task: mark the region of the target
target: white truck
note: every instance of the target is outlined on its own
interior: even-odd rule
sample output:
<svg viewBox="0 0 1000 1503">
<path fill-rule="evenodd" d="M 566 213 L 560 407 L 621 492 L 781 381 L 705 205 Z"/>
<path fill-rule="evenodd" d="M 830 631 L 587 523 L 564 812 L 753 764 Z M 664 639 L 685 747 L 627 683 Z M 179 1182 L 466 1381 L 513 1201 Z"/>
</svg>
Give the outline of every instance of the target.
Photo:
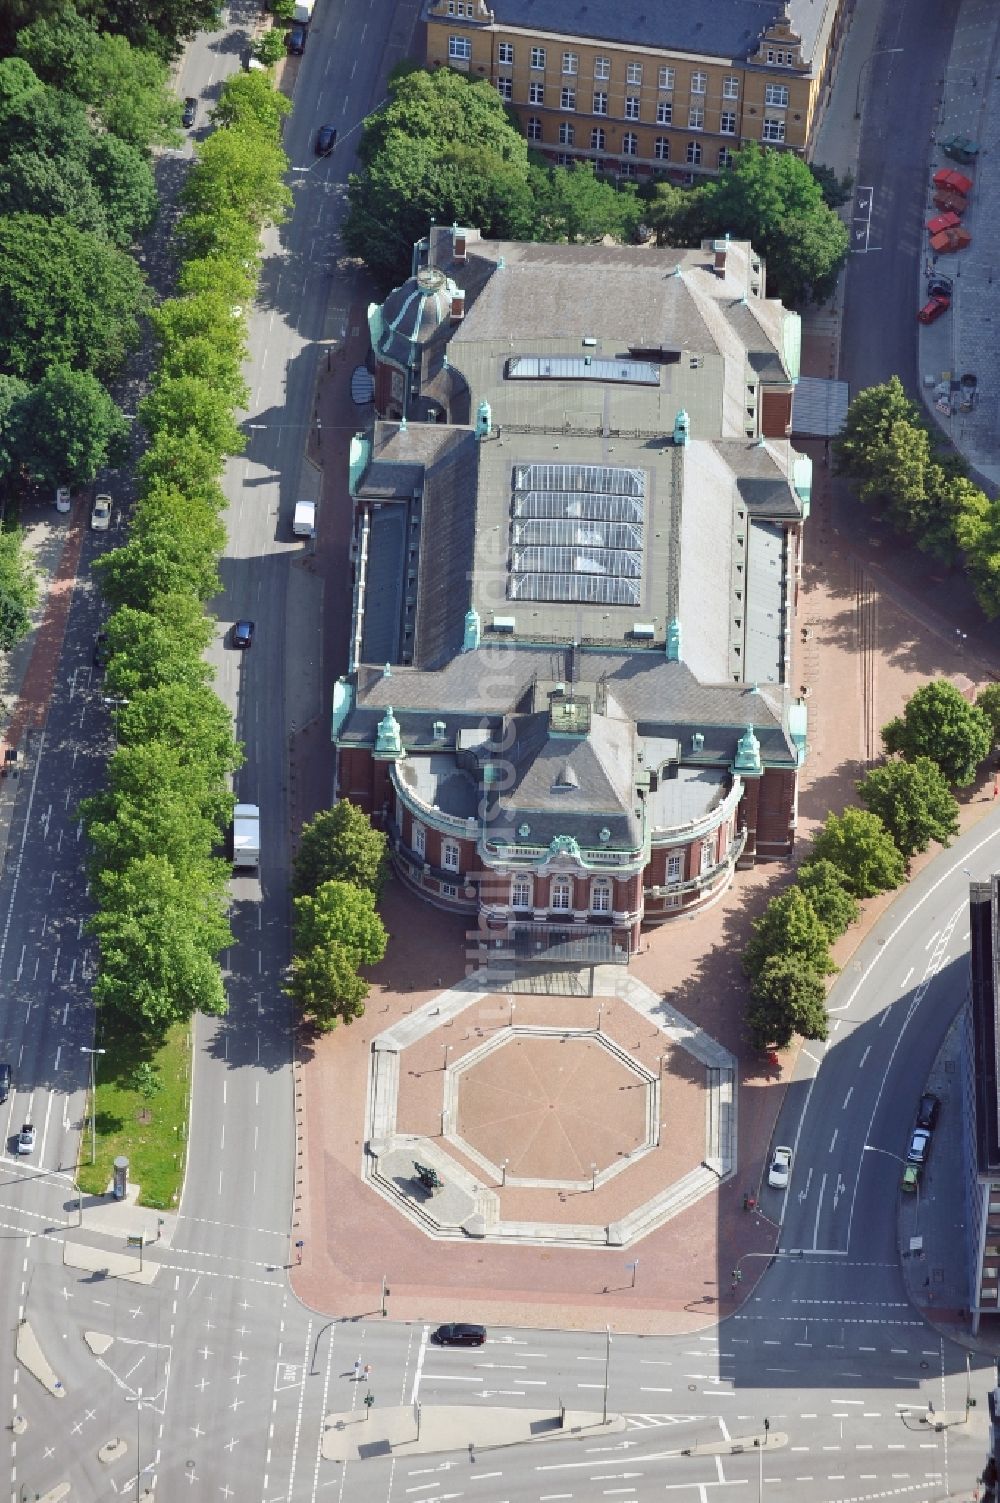
<svg viewBox="0 0 1000 1503">
<path fill-rule="evenodd" d="M 260 812 L 258 806 L 246 803 L 237 803 L 234 810 L 232 843 L 233 849 L 232 865 L 236 869 L 257 869 L 260 861 Z"/>
<path fill-rule="evenodd" d="M 292 19 L 295 24 L 307 25 L 312 19 L 314 8 L 314 0 L 297 0 L 294 9 Z"/>
<path fill-rule="evenodd" d="M 315 501 L 301 500 L 295 504 L 292 527 L 293 536 L 315 537 L 316 505 Z"/>
</svg>

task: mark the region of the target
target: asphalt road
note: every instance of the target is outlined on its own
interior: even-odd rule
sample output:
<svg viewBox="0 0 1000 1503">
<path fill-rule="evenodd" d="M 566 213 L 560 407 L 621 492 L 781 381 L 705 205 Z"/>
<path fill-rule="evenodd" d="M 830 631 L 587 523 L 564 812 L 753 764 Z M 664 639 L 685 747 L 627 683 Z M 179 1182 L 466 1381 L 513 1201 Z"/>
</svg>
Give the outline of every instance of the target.
<svg viewBox="0 0 1000 1503">
<path fill-rule="evenodd" d="M 153 1482 L 163 1498 L 370 1502 L 393 1499 L 628 1499 L 756 1486 L 797 1498 L 944 1497 L 971 1484 L 985 1457 L 985 1394 L 993 1369 L 936 1337 L 907 1300 L 897 1261 L 896 1183 L 914 1103 L 963 989 L 965 865 L 981 875 L 997 865 L 998 820 L 958 844 L 903 893 L 832 994 L 838 1026 L 828 1049 L 804 1057 L 776 1135 L 796 1148 L 788 1196 L 766 1191 L 762 1209 L 781 1226 L 780 1254 L 740 1312 L 720 1329 L 671 1339 L 614 1338 L 609 1375 L 609 1409 L 629 1416 L 624 1434 L 570 1438 L 470 1457 L 458 1432 L 454 1455 L 326 1464 L 319 1454 L 324 1414 L 351 1409 L 377 1437 L 379 1407 L 407 1403 L 601 1410 L 605 1355 L 604 1333 L 495 1331 L 482 1352 L 437 1351 L 426 1327 L 375 1320 L 344 1325 L 299 1307 L 286 1286 L 295 1142 L 288 1015 L 278 987 L 288 952 L 286 740 L 302 698 L 303 623 L 290 521 L 312 407 L 317 341 L 341 333 L 352 286 L 331 274 L 353 128 L 380 93 L 386 54 L 413 12 L 382 0 L 357 17 L 339 0 L 321 0 L 286 133 L 295 199 L 293 218 L 268 238 L 261 300 L 250 319 L 250 445 L 228 472 L 230 540 L 213 662 L 248 756 L 237 791 L 262 805 L 264 854 L 259 878 L 235 880 L 228 1018 L 198 1022 L 190 1165 L 173 1245 L 146 1254 L 160 1269 L 151 1287 L 65 1269 L 61 1250 L 76 1218 L 68 1178 L 79 1146 L 90 1026 L 85 884 L 75 803 L 99 783 L 113 730 L 89 661 L 99 604 L 86 586 L 76 592 L 48 728 L 14 797 L 12 837 L 0 887 L 0 981 L 7 985 L 1 1048 L 15 1068 L 16 1091 L 3 1111 L 8 1134 L 29 1111 L 40 1128 L 34 1166 L 0 1164 L 1 1310 L 9 1332 L 25 1313 L 66 1388 L 58 1402 L 13 1363 L 0 1372 L 0 1404 L 29 1427 L 10 1442 L 12 1500 L 71 1480 L 75 1499 L 131 1496 Z M 178 86 L 207 104 L 247 43 L 233 12 L 226 30 L 191 47 Z M 246 614 L 258 622 L 253 650 L 239 655 L 226 645 L 227 625 Z M 329 160 L 313 157 L 313 131 L 326 120 L 338 124 L 341 145 Z M 362 1420 L 363 1386 L 352 1381 L 357 1356 L 372 1365 L 373 1419 Z M 109 1472 L 95 1453 L 113 1435 L 126 1439 L 128 1455 Z M 682 1456 L 684 1448 L 743 1442 L 744 1453 Z M 99 1359 L 82 1342 L 85 1330 L 115 1338 Z M 930 1404 L 950 1418 L 940 1432 L 923 1424 Z M 766 1452 L 751 1446 L 766 1416 L 772 1426 Z M 115 537 L 87 539 L 85 560 Z M 967 1382 L 979 1405 L 965 1418 Z M 862 275 L 879 276 L 874 252 Z"/>
</svg>

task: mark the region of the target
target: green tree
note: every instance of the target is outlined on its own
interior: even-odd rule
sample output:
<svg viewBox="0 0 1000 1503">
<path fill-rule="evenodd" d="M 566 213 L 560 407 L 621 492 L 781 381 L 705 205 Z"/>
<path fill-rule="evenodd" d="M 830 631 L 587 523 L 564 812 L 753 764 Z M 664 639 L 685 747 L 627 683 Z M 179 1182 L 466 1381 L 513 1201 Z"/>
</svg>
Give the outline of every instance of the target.
<svg viewBox="0 0 1000 1503">
<path fill-rule="evenodd" d="M 167 683 L 182 683 L 194 687 L 206 683 L 212 676 L 212 669 L 201 658 L 213 635 L 212 627 L 197 601 L 185 594 L 173 594 L 150 601 L 145 611 L 125 606 L 114 613 L 107 626 L 111 656 L 106 681 L 108 695 L 128 698 L 141 690 Z"/>
<path fill-rule="evenodd" d="M 901 853 L 908 860 L 917 852 L 924 851 L 932 839 L 947 847 L 951 837 L 958 832 L 958 805 L 939 767 L 927 757 L 918 757 L 912 761 L 890 761 L 874 769 L 855 786 L 864 804 L 881 819 Z"/>
<path fill-rule="evenodd" d="M 123 869 L 151 853 L 163 858 L 177 874 L 203 874 L 209 871 L 212 853 L 230 819 L 234 801 L 231 792 L 203 775 L 202 769 L 177 755 L 176 749 L 156 740 L 147 744 L 120 747 L 110 761 L 108 786 L 80 804 L 80 813 L 101 870 Z"/>
<path fill-rule="evenodd" d="M 22 466 L 23 424 L 24 405 L 30 390 L 27 383 L 16 377 L 0 374 L 0 483 L 15 477 Z"/>
<path fill-rule="evenodd" d="M 140 272 L 131 259 L 115 248 L 63 222 L 46 220 L 33 215 L 16 214 L 0 219 L 0 357 L 8 372 L 36 381 L 56 364 L 79 366 L 103 377 L 114 372 L 139 340 L 138 320 L 149 298 Z"/>
<path fill-rule="evenodd" d="M 0 533 L 0 650 L 9 651 L 28 634 L 31 624 L 30 613 L 36 604 L 38 596 L 38 577 L 25 545 L 25 534 L 21 529 L 5 527 Z"/>
<path fill-rule="evenodd" d="M 834 454 L 837 473 L 862 481 L 867 481 L 871 468 L 871 452 L 876 446 L 885 442 L 896 423 L 902 423 L 914 427 L 923 426 L 918 409 L 906 394 L 899 377 L 894 375 L 889 381 L 860 391 L 850 404 L 844 426 L 834 443 Z"/>
<path fill-rule="evenodd" d="M 276 143 L 280 141 L 283 121 L 291 111 L 291 102 L 275 86 L 273 79 L 257 71 L 233 74 L 226 82 L 218 102 L 212 112 L 212 122 L 217 128 L 230 127 L 252 134 L 262 133 Z M 279 45 L 278 57 L 284 54 L 285 46 L 284 33 L 277 27 L 267 34 L 275 37 Z"/>
<path fill-rule="evenodd" d="M 88 8 L 101 30 L 123 35 L 135 47 L 147 49 L 164 59 L 170 59 L 180 52 L 180 43 L 202 30 L 217 30 L 220 22 L 220 6 L 217 0 L 88 0 Z"/>
<path fill-rule="evenodd" d="M 984 687 L 977 696 L 975 703 L 976 707 L 986 716 L 990 726 L 990 732 L 994 746 L 1000 745 L 1000 682 L 993 682 Z"/>
<path fill-rule="evenodd" d="M 210 207 L 186 213 L 179 222 L 175 234 L 175 239 L 181 254 L 188 259 L 221 256 L 238 264 L 255 265 L 259 254 L 259 227 L 236 209 L 222 206 L 214 210 Z"/>
<path fill-rule="evenodd" d="M 133 47 L 125 37 L 100 32 L 93 22 L 68 7 L 53 17 L 42 17 L 18 32 L 17 50 L 40 78 L 74 95 L 88 105 L 108 131 L 146 152 L 153 144 L 172 145 L 180 143 L 180 103 L 169 87 L 169 70 L 161 58 L 148 51 Z"/>
<path fill-rule="evenodd" d="M 227 789 L 227 781 L 243 762 L 242 750 L 233 737 L 231 711 L 208 686 L 169 682 L 139 692 L 117 714 L 117 736 L 122 747 L 158 744 L 172 751 L 180 769 L 193 768 L 209 788 Z M 227 804 L 223 815 L 228 821 L 229 809 Z"/>
<path fill-rule="evenodd" d="M 982 711 L 967 702 L 959 690 L 946 679 L 935 679 L 922 686 L 907 701 L 902 717 L 897 717 L 882 728 L 882 738 L 887 752 L 899 754 L 909 761 L 925 756 L 938 766 L 950 785 L 962 787 L 973 783 L 979 765 L 989 754 L 991 743 L 990 724 Z"/>
<path fill-rule="evenodd" d="M 336 944 L 292 958 L 286 992 L 299 1006 L 304 1016 L 320 1032 L 329 1032 L 340 1022 L 349 1023 L 364 1015 L 364 1003 L 371 989 L 368 981 L 358 975 L 352 954 L 342 946 Z"/>
<path fill-rule="evenodd" d="M 205 602 L 221 590 L 218 559 L 226 540 L 226 529 L 213 506 L 175 491 L 158 489 L 153 507 L 141 502 L 129 541 L 94 562 L 105 597 L 113 606 L 131 605 L 140 608 L 152 597 L 187 593 Z"/>
<path fill-rule="evenodd" d="M 826 989 L 822 979 L 801 954 L 774 954 L 765 961 L 752 987 L 752 1000 L 747 1010 L 747 1020 L 753 1046 L 758 1049 L 787 1047 L 795 1034 L 808 1039 L 825 1040 L 828 1036 L 828 1016 L 826 1004 Z"/>
<path fill-rule="evenodd" d="M 218 451 L 210 448 L 200 438 L 190 433 L 170 430 L 154 433 L 137 466 L 143 489 L 149 490 L 159 486 L 190 495 L 207 495 L 213 486 L 218 490 L 218 483 L 224 467 L 224 458 Z"/>
<path fill-rule="evenodd" d="M 963 504 L 955 522 L 956 538 L 965 555 L 966 565 L 977 601 L 987 618 L 992 620 L 1000 615 L 1000 501 L 990 499 L 982 492 L 972 487 L 962 498 Z"/>
<path fill-rule="evenodd" d="M 923 427 L 900 420 L 894 423 L 883 437 L 873 442 L 868 452 L 868 476 L 859 484 L 859 495 L 863 501 L 884 503 L 893 525 L 904 531 L 919 532 L 926 521 L 928 471 L 931 461 L 929 434 Z"/>
<path fill-rule="evenodd" d="M 226 393 L 217 389 L 207 381 L 190 376 L 160 376 L 148 397 L 139 404 L 139 416 L 145 427 L 153 434 L 166 430 L 189 436 L 221 454 L 238 454 L 245 445 L 245 437 L 233 419 L 231 406 Z"/>
<path fill-rule="evenodd" d="M 11 114 L 19 111 L 27 97 L 43 88 L 42 81 L 31 67 L 23 58 L 4 56 L 0 60 L 0 126 L 4 125 Z"/>
<path fill-rule="evenodd" d="M 276 26 L 264 31 L 257 36 L 251 46 L 251 55 L 266 68 L 271 68 L 279 62 L 286 52 L 286 40 L 284 32 Z"/>
<path fill-rule="evenodd" d="M 426 234 L 431 219 L 476 226 L 488 235 L 529 239 L 536 214 L 528 176 L 527 144 L 490 82 L 469 79 L 446 67 L 432 73 L 424 70 L 397 75 L 389 83 L 389 100 L 366 121 L 358 151 L 362 171 L 351 176 L 348 194 L 350 208 L 342 233 L 347 249 L 365 260 L 375 277 L 388 286 L 408 275 L 413 243 Z"/>
<path fill-rule="evenodd" d="M 51 366 L 23 400 L 20 417 L 22 462 L 36 478 L 52 486 L 64 483 L 74 486 L 88 483 L 106 463 L 117 464 L 124 455 L 130 424 L 99 381 L 90 373 L 58 364 Z"/>
<path fill-rule="evenodd" d="M 840 815 L 830 813 L 825 823 L 813 838 L 814 858 L 829 860 L 841 870 L 845 887 L 858 898 L 866 898 L 901 885 L 905 878 L 905 862 L 883 822 L 877 815 L 868 811 L 849 807 Z"/>
<path fill-rule="evenodd" d="M 187 873 L 178 877 L 164 857 L 152 853 L 122 869 L 99 872 L 94 885 L 100 907 L 87 926 L 100 945 L 100 970 L 91 990 L 96 1004 L 140 1025 L 148 1032 L 159 1037 L 173 1022 L 189 1018 L 197 1010 L 218 1016 L 225 1013 L 227 1004 L 220 971 L 213 957 L 233 942 L 223 911 L 222 894 Z"/>
<path fill-rule="evenodd" d="M 387 842 L 384 833 L 373 828 L 367 816 L 355 805 L 342 798 L 332 809 L 323 811 L 302 828 L 299 847 L 293 863 L 292 892 L 298 896 L 314 894 L 323 883 L 333 880 L 353 883 L 379 896 L 388 873 Z"/>
<path fill-rule="evenodd" d="M 821 191 L 824 201 L 829 208 L 835 210 L 850 201 L 854 185 L 854 176 L 849 172 L 839 179 L 834 169 L 822 164 L 810 163 L 809 167 Z"/>
<path fill-rule="evenodd" d="M 234 304 L 246 304 L 254 296 L 259 268 L 259 259 L 239 260 L 216 253 L 186 260 L 178 272 L 177 283 L 178 292 L 183 299 L 211 296 L 221 297 L 229 309 Z"/>
<path fill-rule="evenodd" d="M 837 969 L 829 954 L 829 934 L 805 892 L 795 885 L 780 893 L 770 901 L 763 913 L 753 924 L 753 933 L 743 957 L 743 968 L 753 982 L 771 955 L 800 955 L 810 970 L 821 976 Z"/>
<path fill-rule="evenodd" d="M 529 168 L 529 180 L 535 203 L 535 234 L 547 241 L 596 241 L 608 235 L 620 240 L 633 238 L 643 207 L 633 190 L 619 191 L 607 181 L 597 177 L 590 163 L 578 163 L 571 167 Z"/>
<path fill-rule="evenodd" d="M 356 964 L 375 964 L 384 957 L 387 940 L 385 929 L 375 907 L 374 894 L 369 890 L 344 881 L 333 880 L 321 883 L 312 896 L 305 895 L 294 899 L 294 929 L 296 954 L 339 944 L 352 955 Z"/>
<path fill-rule="evenodd" d="M 198 147 L 196 165 L 191 169 L 182 192 L 184 203 L 192 214 L 212 214 L 231 210 L 259 228 L 267 224 L 282 222 L 291 204 L 291 194 L 283 180 L 288 160 L 279 146 L 266 140 L 261 133 L 252 134 L 237 130 L 217 130 Z"/>
<path fill-rule="evenodd" d="M 860 909 L 857 899 L 845 888 L 842 870 L 826 859 L 806 862 L 798 869 L 797 885 L 804 892 L 831 939 L 837 939 L 859 918 Z"/>
</svg>

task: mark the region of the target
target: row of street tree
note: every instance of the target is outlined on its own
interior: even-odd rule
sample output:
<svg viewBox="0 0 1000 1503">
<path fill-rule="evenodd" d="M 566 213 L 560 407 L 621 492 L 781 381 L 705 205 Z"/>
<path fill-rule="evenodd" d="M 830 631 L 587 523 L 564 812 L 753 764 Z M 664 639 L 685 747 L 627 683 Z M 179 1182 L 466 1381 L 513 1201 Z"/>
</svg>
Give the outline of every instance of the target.
<svg viewBox="0 0 1000 1503">
<path fill-rule="evenodd" d="M 846 423 L 834 446 L 838 472 L 854 480 L 861 500 L 879 507 L 898 531 L 912 535 L 921 549 L 949 564 L 963 562 L 980 607 L 990 620 L 1000 615 L 1000 500 L 992 500 L 969 479 L 963 461 L 955 451 L 943 448 L 915 403 L 908 398 L 897 375 L 886 383 L 861 391 L 851 404 Z"/>
<path fill-rule="evenodd" d="M 664 182 L 616 187 L 583 162 L 571 168 L 553 167 L 529 147 L 513 114 L 487 80 L 473 80 L 446 67 L 432 72 L 405 63 L 390 79 L 388 100 L 366 120 L 358 152 L 361 168 L 349 181 L 349 211 L 344 228 L 344 245 L 364 261 L 385 290 L 409 276 L 412 248 L 433 221 L 476 227 L 486 236 L 526 241 L 635 240 L 643 224 L 663 243 L 682 247 L 727 232 L 737 239 L 749 239 L 768 262 L 768 291 L 795 306 L 830 294 L 847 250 L 847 230 L 833 208 L 843 190 L 829 172 L 814 170 L 792 154 L 749 146 L 735 155 L 732 167 L 694 189 L 680 188 Z"/>
<path fill-rule="evenodd" d="M 216 128 L 201 146 L 183 191 L 183 213 L 174 234 L 182 255 L 176 295 L 151 312 L 158 349 L 157 371 L 138 413 L 150 441 L 139 463 L 140 494 L 128 541 L 98 565 L 103 593 L 115 609 L 108 622 L 107 698 L 115 705 L 118 748 L 110 761 L 107 788 L 84 803 L 82 812 L 92 849 L 92 891 L 96 912 L 90 923 L 101 953 L 93 994 L 98 1005 L 150 1039 L 197 1010 L 221 1014 L 227 1005 L 217 956 L 232 940 L 227 918 L 229 863 L 218 854 L 232 816 L 231 779 L 243 756 L 233 737 L 231 714 L 214 692 L 204 652 L 214 632 L 204 604 L 219 591 L 218 560 L 225 543 L 221 476 L 226 460 L 244 445 L 232 413 L 248 398 L 241 371 L 246 352 L 245 308 L 253 300 L 259 269 L 259 236 L 265 224 L 281 219 L 289 203 L 280 126 L 289 106 L 266 73 L 236 74 L 225 84 L 212 118 Z"/>
<path fill-rule="evenodd" d="M 786 1047 L 795 1034 L 812 1039 L 827 1038 L 826 977 L 836 971 L 830 947 L 858 917 L 860 901 L 903 884 L 910 859 L 934 841 L 946 846 L 958 828 L 958 806 L 951 788 L 968 786 L 1000 737 L 1000 685 L 989 685 L 971 706 L 949 681 L 932 679 L 911 697 L 902 714 L 881 730 L 888 758 L 855 785 L 864 808 L 848 807 L 841 815 L 831 813 L 813 839 L 811 856 L 800 866 L 795 882 L 773 899 L 756 922 L 743 961 L 751 986 L 746 1022 L 754 1048 Z"/>
</svg>

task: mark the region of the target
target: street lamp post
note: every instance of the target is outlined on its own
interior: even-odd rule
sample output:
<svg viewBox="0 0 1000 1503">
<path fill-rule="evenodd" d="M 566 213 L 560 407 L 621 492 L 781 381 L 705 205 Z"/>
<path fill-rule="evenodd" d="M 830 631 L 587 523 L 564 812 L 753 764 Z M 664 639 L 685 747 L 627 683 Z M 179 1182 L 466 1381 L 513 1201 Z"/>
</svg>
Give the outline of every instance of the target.
<svg viewBox="0 0 1000 1503">
<path fill-rule="evenodd" d="M 611 1337 L 610 1326 L 606 1326 L 606 1343 L 605 1366 L 603 1398 L 603 1422 L 606 1426 L 608 1420 L 608 1405 L 609 1383 L 611 1351 Z"/>
<path fill-rule="evenodd" d="M 140 1460 L 141 1432 L 141 1414 L 143 1407 L 153 1407 L 153 1401 L 144 1401 L 142 1387 L 138 1387 L 134 1395 L 126 1395 L 126 1401 L 136 1404 L 136 1468 L 136 1503 L 139 1503 L 141 1478 L 143 1470 Z"/>
<path fill-rule="evenodd" d="M 893 48 L 883 48 L 873 51 L 862 63 L 859 69 L 854 119 L 859 119 L 861 114 L 861 97 L 864 74 L 866 68 L 877 56 L 903 52 L 903 48 L 897 47 Z"/>
<path fill-rule="evenodd" d="M 80 1051 L 90 1056 L 91 1127 L 91 1165 L 96 1161 L 96 1078 L 95 1057 L 106 1053 L 105 1049 L 80 1046 Z"/>
<path fill-rule="evenodd" d="M 876 1152 L 892 1158 L 906 1169 L 908 1161 L 901 1156 L 891 1151 L 866 1143 L 863 1148 L 863 1152 Z M 919 1234 L 920 1198 L 920 1178 L 918 1173 L 915 1179 L 914 1184 L 916 1199 L 914 1230 L 915 1234 Z"/>
</svg>

